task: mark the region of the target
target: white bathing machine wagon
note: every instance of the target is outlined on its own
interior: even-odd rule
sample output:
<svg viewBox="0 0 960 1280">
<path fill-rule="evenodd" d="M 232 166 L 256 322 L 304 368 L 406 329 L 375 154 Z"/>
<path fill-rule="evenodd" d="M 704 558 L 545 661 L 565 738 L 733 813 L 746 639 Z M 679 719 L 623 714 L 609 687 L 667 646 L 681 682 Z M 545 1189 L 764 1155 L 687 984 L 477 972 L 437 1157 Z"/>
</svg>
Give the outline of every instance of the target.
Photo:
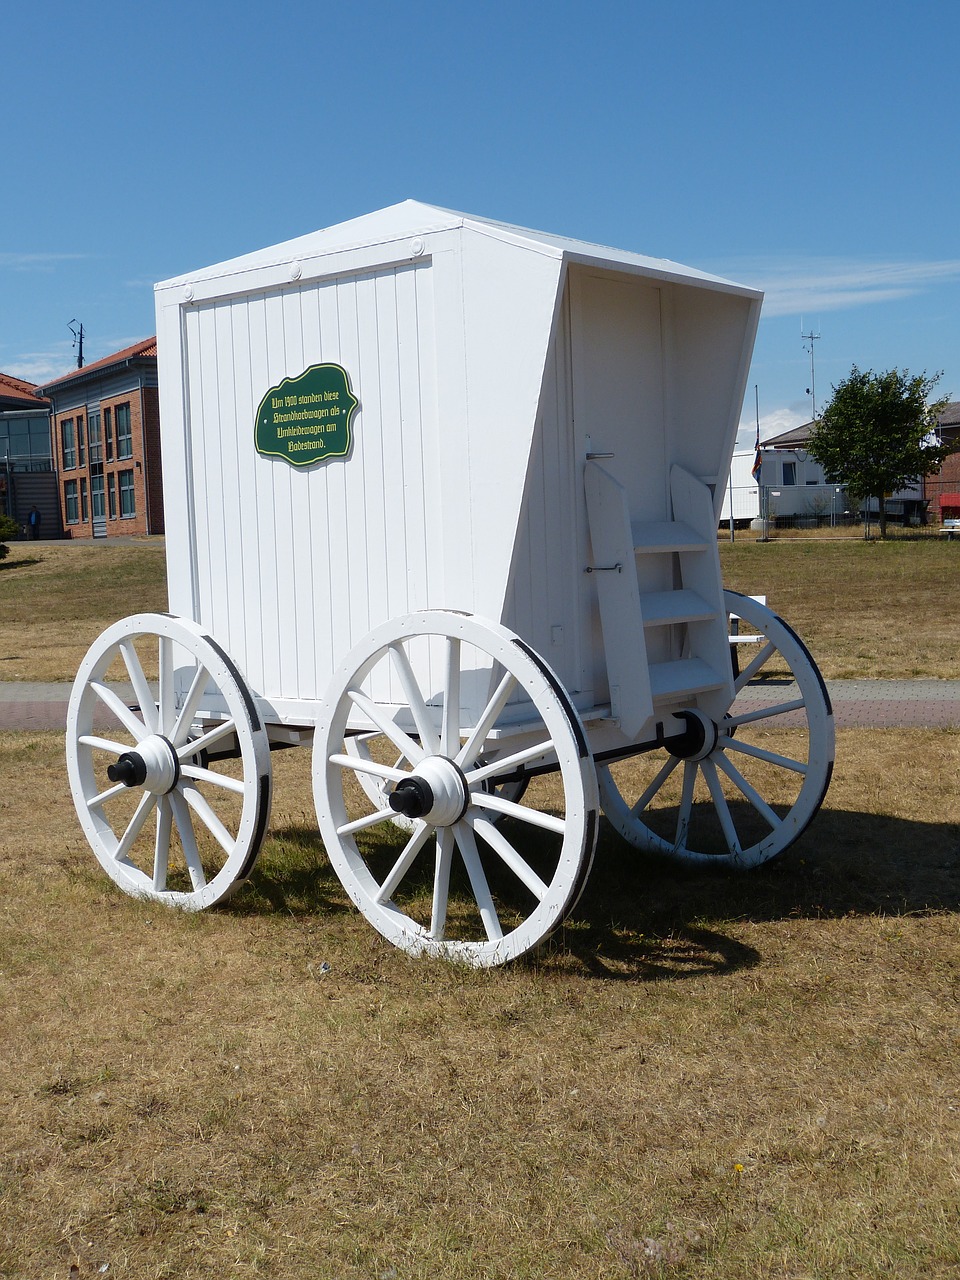
<svg viewBox="0 0 960 1280">
<path fill-rule="evenodd" d="M 779 854 L 805 829 L 822 800 L 833 764 L 833 726 L 828 696 L 811 657 L 789 627 L 758 603 L 722 589 L 716 530 L 761 300 L 757 292 L 666 262 L 445 211 L 411 201 L 156 287 L 170 614 L 127 617 L 94 643 L 77 674 L 68 716 L 68 770 L 80 822 L 102 866 L 125 891 L 195 910 L 221 901 L 251 874 L 269 821 L 272 748 L 312 743 L 314 805 L 327 854 L 351 898 L 379 931 L 399 946 L 489 966 L 519 955 L 545 937 L 575 904 L 592 862 L 601 810 L 631 845 L 678 859 L 749 867 Z M 755 643 L 731 648 L 729 615 Z"/>
</svg>

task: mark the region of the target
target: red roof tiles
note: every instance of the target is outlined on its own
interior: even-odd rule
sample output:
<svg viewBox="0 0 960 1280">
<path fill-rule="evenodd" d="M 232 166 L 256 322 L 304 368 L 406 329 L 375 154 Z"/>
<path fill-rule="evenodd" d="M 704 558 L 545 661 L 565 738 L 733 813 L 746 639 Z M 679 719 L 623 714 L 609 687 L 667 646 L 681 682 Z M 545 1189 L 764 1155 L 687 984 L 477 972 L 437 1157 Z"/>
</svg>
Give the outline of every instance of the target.
<svg viewBox="0 0 960 1280">
<path fill-rule="evenodd" d="M 48 406 L 49 402 L 33 393 L 37 390 L 36 384 L 4 374 L 0 372 L 0 400 L 22 402 L 24 407 L 35 408 Z"/>
<path fill-rule="evenodd" d="M 61 387 L 76 378 L 83 377 L 91 372 L 123 363 L 128 360 L 143 358 L 157 358 L 157 338 L 153 336 L 103 358 L 43 384 L 43 390 Z"/>
</svg>

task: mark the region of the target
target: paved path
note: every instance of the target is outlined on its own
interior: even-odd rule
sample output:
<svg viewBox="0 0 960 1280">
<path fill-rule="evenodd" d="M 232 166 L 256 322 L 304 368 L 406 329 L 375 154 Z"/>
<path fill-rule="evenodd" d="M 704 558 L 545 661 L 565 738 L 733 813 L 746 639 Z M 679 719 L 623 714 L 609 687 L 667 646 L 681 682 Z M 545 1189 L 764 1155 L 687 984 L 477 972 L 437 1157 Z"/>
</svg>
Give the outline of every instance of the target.
<svg viewBox="0 0 960 1280">
<path fill-rule="evenodd" d="M 960 681 L 919 680 L 840 680 L 827 682 L 837 727 L 934 727 L 960 727 Z M 0 730 L 64 730 L 70 685 L 65 683 L 39 684 L 0 681 Z M 751 690 L 751 697 L 764 702 L 774 702 L 783 698 L 784 690 L 773 683 L 761 693 Z M 131 697 L 132 691 L 119 690 L 124 696 Z"/>
</svg>

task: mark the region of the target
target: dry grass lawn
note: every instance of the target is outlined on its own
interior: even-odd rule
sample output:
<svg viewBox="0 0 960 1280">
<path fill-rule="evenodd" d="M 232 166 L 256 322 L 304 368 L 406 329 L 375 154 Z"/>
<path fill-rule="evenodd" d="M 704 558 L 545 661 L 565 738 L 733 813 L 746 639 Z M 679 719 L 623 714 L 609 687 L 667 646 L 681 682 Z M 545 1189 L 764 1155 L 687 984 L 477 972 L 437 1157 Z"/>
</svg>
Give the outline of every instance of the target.
<svg viewBox="0 0 960 1280">
<path fill-rule="evenodd" d="M 166 610 L 166 570 L 163 538 L 146 538 L 128 543 L 64 542 L 33 547 L 28 543 L 11 543 L 9 557 L 0 562 L 0 680 L 53 682 L 71 681 L 89 645 L 109 623 L 135 612 L 154 612 Z"/>
<path fill-rule="evenodd" d="M 274 1277 L 278 1280 L 582 1280 L 886 1277 L 914 1280 L 960 1275 L 960 1086 L 956 1066 L 960 1040 L 960 735 L 953 732 L 843 732 L 827 807 L 803 841 L 779 863 L 745 877 L 686 873 L 640 858 L 605 832 L 595 875 L 572 921 L 544 954 L 503 970 L 479 972 L 410 959 L 386 946 L 355 913 L 325 864 L 312 813 L 307 751 L 274 756 L 278 783 L 272 831 L 253 881 L 226 909 L 191 918 L 125 899 L 99 870 L 73 823 L 57 736 L 14 734 L 0 736 L 0 1014 L 4 1051 L 0 1059 L 0 1276 L 12 1280 Z"/>
<path fill-rule="evenodd" d="M 888 679 L 959 678 L 958 643 L 960 636 L 960 543 L 931 538 L 865 542 L 861 539 L 832 541 L 799 538 L 763 543 L 742 537 L 733 544 L 720 541 L 721 562 L 725 586 L 751 594 L 766 594 L 769 606 L 791 624 L 811 650 L 826 678 L 869 678 Z"/>
<path fill-rule="evenodd" d="M 744 534 L 732 545 L 721 539 L 720 552 L 725 585 L 750 594 L 766 594 L 771 607 L 793 625 L 810 648 L 826 676 L 899 679 L 916 677 L 953 678 L 958 676 L 957 638 L 960 633 L 960 544 L 931 538 L 865 542 L 861 539 L 819 540 L 806 537 L 780 538 L 765 545 Z M 166 609 L 165 557 L 162 538 L 117 545 L 81 542 L 46 545 L 34 552 L 28 544 L 13 544 L 8 559 L 0 562 L 0 680 L 70 681 L 87 647 L 105 626 L 128 613 Z"/>
</svg>

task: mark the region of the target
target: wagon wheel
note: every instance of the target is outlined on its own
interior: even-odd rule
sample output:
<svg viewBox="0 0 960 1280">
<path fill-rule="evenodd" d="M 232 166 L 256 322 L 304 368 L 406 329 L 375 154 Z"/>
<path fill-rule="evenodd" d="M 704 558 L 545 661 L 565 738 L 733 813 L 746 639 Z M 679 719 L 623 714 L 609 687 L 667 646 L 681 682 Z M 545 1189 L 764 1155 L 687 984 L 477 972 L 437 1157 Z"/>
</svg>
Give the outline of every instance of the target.
<svg viewBox="0 0 960 1280">
<path fill-rule="evenodd" d="M 92 645 L 79 668 L 68 705 L 66 746 L 69 781 L 81 826 L 102 867 L 126 893 L 197 911 L 223 900 L 251 873 L 266 828 L 271 803 L 271 776 L 268 739 L 253 700 L 235 666 L 219 646 L 193 622 L 162 614 L 127 617 L 106 630 Z M 198 730 L 193 724 L 200 704 L 223 716 Z M 127 681 L 135 693 L 131 708 L 106 681 Z M 179 706 L 174 681 L 174 665 L 188 669 Z M 160 677 L 156 700 L 145 672 L 155 665 Z"/>
<path fill-rule="evenodd" d="M 687 730 L 661 750 L 598 767 L 601 804 L 612 825 L 636 847 L 690 863 L 752 867 L 783 853 L 802 833 L 820 808 L 831 778 L 834 755 L 834 724 L 829 694 L 811 655 L 792 629 L 766 607 L 740 593 L 724 591 L 727 613 L 738 615 L 759 638 L 735 670 L 735 698 L 719 723 L 696 710 L 682 712 Z"/>
<path fill-rule="evenodd" d="M 463 614 L 435 611 L 394 619 L 367 636 L 337 672 L 317 720 L 312 776 L 318 821 L 330 861 L 359 910 L 391 942 L 412 954 L 438 954 L 482 968 L 520 956 L 548 935 L 576 903 L 592 861 L 597 829 L 598 806 L 594 765 L 578 714 L 551 670 L 506 628 Z M 362 748 L 346 752 L 343 743 L 359 727 Z M 400 831 L 393 822 L 399 813 L 410 825 Z M 527 779 L 523 768 L 548 770 Z M 529 782 L 523 804 L 513 797 Z"/>
</svg>

